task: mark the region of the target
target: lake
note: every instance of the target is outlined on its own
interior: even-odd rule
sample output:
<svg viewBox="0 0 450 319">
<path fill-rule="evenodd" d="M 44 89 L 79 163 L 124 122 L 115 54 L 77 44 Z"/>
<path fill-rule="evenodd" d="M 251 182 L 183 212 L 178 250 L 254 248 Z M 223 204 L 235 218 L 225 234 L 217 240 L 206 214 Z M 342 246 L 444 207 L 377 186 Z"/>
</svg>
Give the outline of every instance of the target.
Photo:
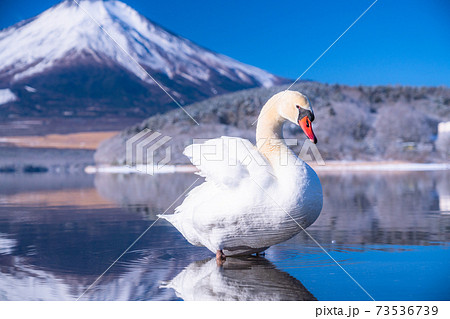
<svg viewBox="0 0 450 319">
<path fill-rule="evenodd" d="M 377 300 L 450 300 L 450 171 L 431 172 L 337 173 L 319 173 L 324 191 L 324 207 L 319 219 L 309 228 L 287 242 L 269 248 L 264 257 L 228 258 L 223 267 L 218 267 L 211 252 L 204 248 L 191 246 L 168 222 L 159 219 L 138 242 L 109 269 L 111 265 L 156 219 L 156 213 L 171 212 L 183 199 L 176 200 L 198 177 L 193 174 L 183 173 L 158 175 L 82 174 L 0 174 L 0 300 L 74 300 L 81 296 L 80 300 L 360 300 L 370 300 L 370 296 Z M 87 288 L 107 269 L 106 273 L 86 292 Z"/>
</svg>

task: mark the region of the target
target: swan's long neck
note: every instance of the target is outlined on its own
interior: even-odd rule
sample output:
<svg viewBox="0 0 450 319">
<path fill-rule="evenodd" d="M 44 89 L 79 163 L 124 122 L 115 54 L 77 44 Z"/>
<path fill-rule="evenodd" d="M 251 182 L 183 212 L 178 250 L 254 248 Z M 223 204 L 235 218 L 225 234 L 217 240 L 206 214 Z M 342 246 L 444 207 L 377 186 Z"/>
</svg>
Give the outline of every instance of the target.
<svg viewBox="0 0 450 319">
<path fill-rule="evenodd" d="M 259 152 L 266 156 L 266 157 L 274 168 L 280 166 L 280 159 L 283 155 L 287 155 L 290 151 L 284 140 L 282 130 L 285 119 L 279 115 L 277 106 L 272 97 L 265 105 L 262 109 L 258 121 L 256 131 L 256 142 Z"/>
</svg>

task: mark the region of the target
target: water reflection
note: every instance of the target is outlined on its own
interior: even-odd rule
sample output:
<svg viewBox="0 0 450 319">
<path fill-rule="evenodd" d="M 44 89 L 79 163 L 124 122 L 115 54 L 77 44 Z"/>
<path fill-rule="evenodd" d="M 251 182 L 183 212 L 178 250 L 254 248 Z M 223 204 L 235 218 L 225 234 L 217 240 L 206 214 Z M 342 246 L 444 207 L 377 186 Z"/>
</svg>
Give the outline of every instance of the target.
<svg viewBox="0 0 450 319">
<path fill-rule="evenodd" d="M 135 174 L 96 174 L 94 184 L 99 194 L 105 198 L 131 210 L 142 213 L 149 219 L 156 219 L 156 215 L 165 211 L 169 206 L 176 207 L 182 202 L 184 198 L 177 199 L 183 192 L 197 180 L 199 176 L 191 173 L 181 173 L 179 174 L 161 174 L 157 175 Z M 203 180 L 198 180 L 194 185 L 200 184 Z"/>
<path fill-rule="evenodd" d="M 296 300 L 300 301 L 309 300 L 317 300 L 297 279 L 278 269 L 270 262 L 267 259 L 258 257 L 249 257 L 245 258 L 228 258 L 222 267 L 217 266 L 215 258 L 193 262 L 185 269 L 173 279 L 165 285 L 165 288 L 171 288 L 175 290 L 177 296 L 185 300 L 203 300 L 238 301 L 243 300 L 248 301 L 259 300 L 263 301 L 286 300 Z"/>
<path fill-rule="evenodd" d="M 0 206 L 0 292 L 0 300 L 75 300 L 149 225 L 149 221 L 143 220 L 140 214 L 109 208 L 78 209 L 67 207 L 48 210 L 26 208 L 8 207 L 8 213 Z M 159 288 L 161 282 L 172 278 L 193 260 L 210 256 L 208 250 L 191 248 L 173 227 L 158 225 L 135 245 L 98 283 L 95 287 L 84 296 L 83 300 L 169 300 L 176 299 L 174 292 Z M 27 215 L 36 216 L 29 219 Z"/>
<path fill-rule="evenodd" d="M 311 229 L 323 243 L 350 244 L 397 244 L 420 245 L 435 241 L 444 242 L 450 239 L 449 233 L 450 219 L 443 217 L 440 208 L 440 198 L 450 194 L 450 188 L 445 187 L 450 177 L 449 172 L 416 172 L 412 173 L 358 174 L 328 174 L 320 177 L 324 187 L 324 207 L 321 215 Z"/>
<path fill-rule="evenodd" d="M 0 300 L 74 300 L 83 293 L 86 288 L 96 279 L 99 273 L 83 274 L 89 268 L 85 268 L 82 272 L 76 272 L 72 269 L 65 270 L 48 267 L 38 267 L 30 263 L 29 259 L 25 257 L 5 256 L 0 256 L 1 265 L 0 270 Z M 158 261 L 158 257 L 149 262 L 155 255 L 149 255 L 144 258 L 121 264 L 114 270 L 106 276 L 94 287 L 83 296 L 82 300 L 173 300 L 177 298 L 171 290 L 159 288 L 161 281 L 171 278 L 183 266 L 177 266 L 178 262 L 174 261 L 168 263 L 163 267 L 154 266 Z"/>
<path fill-rule="evenodd" d="M 446 214 L 450 214 L 450 175 L 448 174 L 444 174 L 444 178 L 440 179 L 437 183 L 436 187 L 439 198 L 439 209 L 442 213 Z"/>
<path fill-rule="evenodd" d="M 0 186 L 0 300 L 74 300 L 153 222 L 157 214 L 165 210 L 198 177 L 192 174 L 142 175 L 118 175 L 102 174 L 91 176 L 29 175 L 25 176 L 2 174 Z M 359 279 L 379 277 L 383 287 L 399 283 L 385 276 L 386 269 L 399 269 L 399 273 L 408 273 L 415 269 L 424 275 L 433 272 L 438 277 L 436 286 L 450 283 L 443 257 L 448 261 L 448 243 L 450 239 L 450 218 L 448 206 L 450 195 L 450 172 L 426 172 L 422 173 L 344 174 L 320 174 L 324 191 L 324 209 L 315 224 L 307 229 L 310 234 L 347 267 L 355 267 L 351 274 Z M 231 299 L 235 298 L 258 299 L 313 299 L 300 281 L 318 298 L 333 298 L 333 292 L 323 293 L 329 289 L 319 283 L 340 270 L 323 271 L 336 265 L 303 232 L 289 241 L 271 248 L 267 252 L 267 260 L 247 260 L 229 259 L 223 269 L 217 269 L 213 261 L 196 262 L 211 257 L 209 250 L 192 246 L 172 227 L 163 221 L 159 221 L 107 274 L 85 297 L 89 300 L 161 300 L 211 298 Z M 379 251 L 383 251 L 383 263 L 366 275 L 364 258 L 378 258 L 372 264 L 379 260 Z M 418 298 L 414 294 L 427 293 L 424 289 L 411 288 L 407 285 L 417 279 L 405 277 L 403 282 L 410 299 Z M 173 289 L 161 288 L 161 282 L 172 280 Z M 436 289 L 436 298 L 446 298 L 448 294 Z M 405 259 L 395 265 L 395 257 L 402 255 Z M 434 284 L 424 277 L 421 285 Z M 402 270 L 401 265 L 408 265 L 408 270 Z M 345 274 L 341 282 L 348 284 Z M 318 280 L 309 282 L 316 275 Z M 404 251 L 416 251 L 409 255 Z M 360 264 L 353 266 L 356 259 Z"/>
<path fill-rule="evenodd" d="M 421 244 L 431 241 L 444 242 L 450 240 L 450 236 L 446 227 L 450 226 L 448 219 L 442 221 L 437 215 L 447 215 L 450 202 L 450 172 L 443 172 L 411 172 L 372 174 L 365 173 L 345 174 L 333 173 L 319 174 L 324 190 L 324 206 L 320 217 L 310 228 L 323 243 L 364 244 Z M 184 199 L 175 200 L 198 176 L 191 174 L 168 174 L 152 176 L 142 175 L 98 174 L 95 178 L 95 187 L 102 196 L 130 210 L 140 212 L 148 218 L 153 219 L 175 201 L 174 208 Z M 300 234 L 300 241 L 309 237 L 305 234 Z"/>
</svg>

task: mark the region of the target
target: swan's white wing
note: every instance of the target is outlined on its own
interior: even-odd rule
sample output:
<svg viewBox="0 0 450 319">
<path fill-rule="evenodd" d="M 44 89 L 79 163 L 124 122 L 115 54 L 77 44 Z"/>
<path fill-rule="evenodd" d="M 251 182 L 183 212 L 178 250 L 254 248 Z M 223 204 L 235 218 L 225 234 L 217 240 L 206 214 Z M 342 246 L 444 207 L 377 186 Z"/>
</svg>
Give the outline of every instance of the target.
<svg viewBox="0 0 450 319">
<path fill-rule="evenodd" d="M 250 227 L 249 223 L 257 223 L 259 219 L 255 217 L 261 214 L 261 210 L 247 209 L 256 205 L 264 207 L 263 202 L 266 196 L 259 187 L 264 187 L 272 184 L 275 179 L 273 175 L 272 168 L 268 161 L 256 148 L 252 143 L 245 139 L 229 137 L 222 137 L 205 141 L 204 143 L 192 144 L 185 149 L 184 154 L 190 158 L 191 162 L 199 168 L 201 176 L 205 177 L 206 181 L 189 192 L 182 204 L 175 209 L 175 214 L 160 216 L 173 224 L 191 244 L 205 246 L 214 252 L 218 249 L 225 238 L 236 236 L 236 232 L 247 233 L 246 226 Z"/>
<path fill-rule="evenodd" d="M 232 137 L 223 136 L 220 138 L 207 140 L 203 143 L 189 145 L 183 152 L 200 171 L 200 175 L 206 178 L 206 181 L 214 182 L 218 186 L 233 188 L 238 187 L 244 179 L 251 178 L 260 183 L 264 184 L 268 178 L 272 178 L 272 169 L 268 161 L 249 140 Z"/>
</svg>

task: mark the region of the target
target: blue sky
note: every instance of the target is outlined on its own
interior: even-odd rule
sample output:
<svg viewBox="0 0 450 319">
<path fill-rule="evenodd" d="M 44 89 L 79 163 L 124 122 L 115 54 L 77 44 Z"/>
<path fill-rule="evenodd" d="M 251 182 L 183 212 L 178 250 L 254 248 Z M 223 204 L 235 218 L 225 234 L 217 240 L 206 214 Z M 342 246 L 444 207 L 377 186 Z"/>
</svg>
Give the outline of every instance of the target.
<svg viewBox="0 0 450 319">
<path fill-rule="evenodd" d="M 210 1 L 202 0 L 193 2 L 178 0 L 165 1 L 139 0 L 123 0 L 128 4 L 153 21 L 203 46 L 249 64 L 254 65 L 284 77 L 296 79 L 374 0 L 316 1 Z M 366 15 L 351 28 L 302 78 L 324 82 L 357 85 L 395 84 L 416 85 L 450 85 L 450 0 L 379 0 Z M 60 1 L 46 0 L 35 1 L 25 0 L 0 0 L 0 29 L 40 13 Z"/>
</svg>

